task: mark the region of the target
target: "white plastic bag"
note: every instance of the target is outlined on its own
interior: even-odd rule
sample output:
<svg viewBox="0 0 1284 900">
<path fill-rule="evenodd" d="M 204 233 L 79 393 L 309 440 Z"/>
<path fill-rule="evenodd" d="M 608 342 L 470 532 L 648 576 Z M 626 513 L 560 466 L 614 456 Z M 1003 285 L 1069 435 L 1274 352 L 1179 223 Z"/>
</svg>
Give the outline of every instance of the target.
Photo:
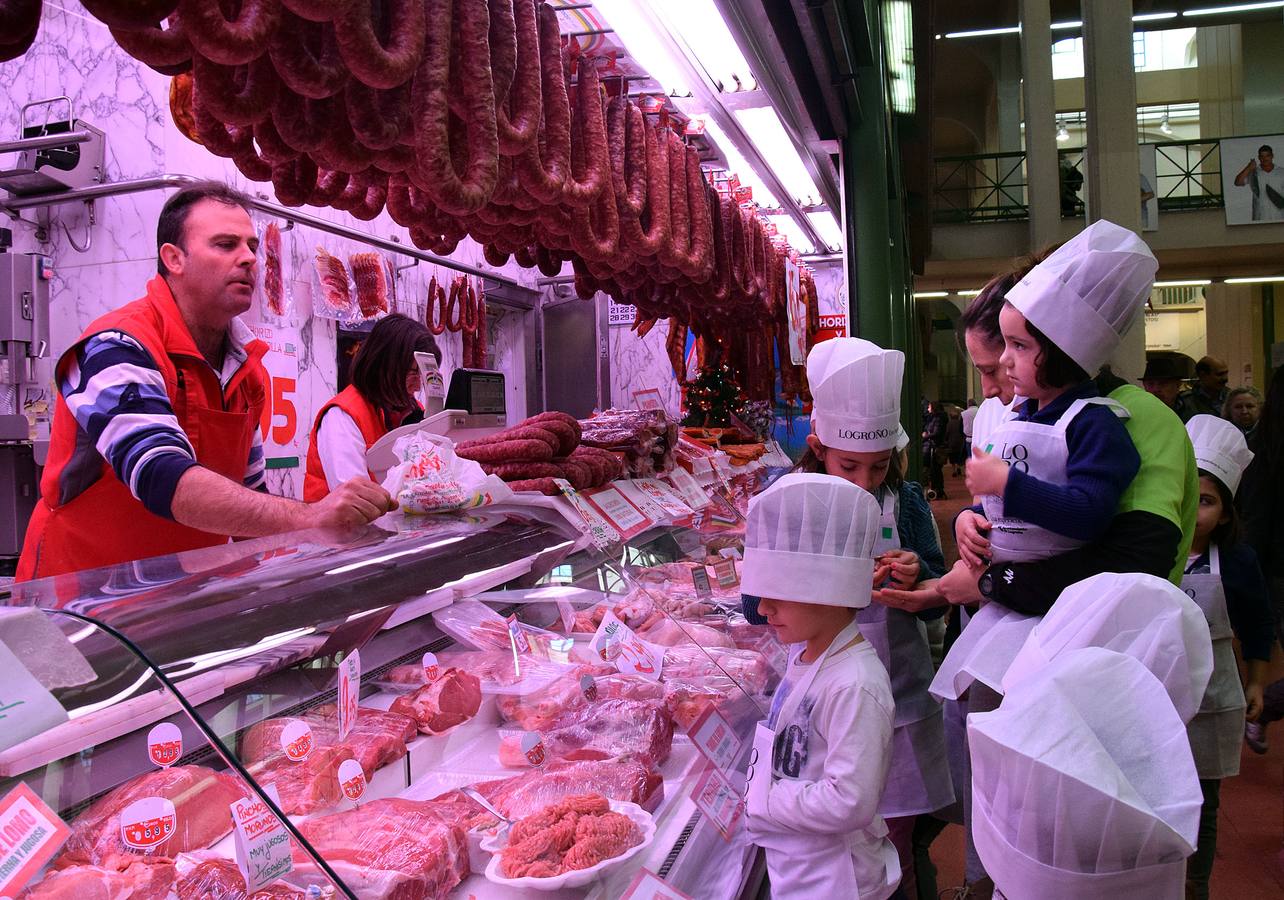
<svg viewBox="0 0 1284 900">
<path fill-rule="evenodd" d="M 393 450 L 399 462 L 389 470 L 382 485 L 395 498 L 406 514 L 426 514 L 474 507 L 499 501 L 512 494 L 500 479 L 486 475 L 478 463 L 456 456 L 450 439 L 418 430 L 398 439 Z"/>
</svg>

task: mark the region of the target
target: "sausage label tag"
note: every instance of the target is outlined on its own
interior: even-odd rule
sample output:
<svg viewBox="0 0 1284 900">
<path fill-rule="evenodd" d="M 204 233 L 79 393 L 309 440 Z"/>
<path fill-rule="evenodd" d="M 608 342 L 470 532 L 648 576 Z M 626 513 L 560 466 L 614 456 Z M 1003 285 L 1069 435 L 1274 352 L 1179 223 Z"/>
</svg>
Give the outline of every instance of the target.
<svg viewBox="0 0 1284 900">
<path fill-rule="evenodd" d="M 543 764 L 546 758 L 546 750 L 540 735 L 534 732 L 527 732 L 522 737 L 520 746 L 523 754 L 531 765 L 537 767 Z"/>
<path fill-rule="evenodd" d="M 339 665 L 338 692 L 338 724 L 340 740 L 346 739 L 356 722 L 359 711 L 361 665 L 359 653 L 355 648 Z"/>
<path fill-rule="evenodd" d="M 313 740 L 311 728 L 306 722 L 296 719 L 292 719 L 283 726 L 279 738 L 281 750 L 291 762 L 299 763 L 305 761 L 309 756 L 313 748 Z"/>
<path fill-rule="evenodd" d="M 289 834 L 283 824 L 264 802 L 256 797 L 246 797 L 231 803 L 230 808 L 235 827 L 234 844 L 236 861 L 251 893 L 260 890 L 289 873 L 293 867 Z M 276 804 L 280 802 L 274 786 L 269 784 L 265 790 Z"/>
<path fill-rule="evenodd" d="M 437 658 L 434 653 L 429 652 L 424 654 L 422 664 L 426 682 L 430 683 L 438 679 L 440 675 L 440 667 Z"/>
<path fill-rule="evenodd" d="M 148 757 L 156 765 L 162 768 L 167 768 L 175 763 L 182 755 L 182 748 L 183 744 L 181 731 L 172 723 L 160 723 L 150 730 L 147 741 Z"/>
<path fill-rule="evenodd" d="M 29 786 L 21 782 L 0 801 L 0 894 L 15 894 L 54 856 L 70 834 L 70 829 L 40 798 Z"/>
<path fill-rule="evenodd" d="M 148 797 L 133 802 L 123 810 L 120 816 L 121 839 L 126 846 L 133 849 L 147 851 L 160 846 L 172 836 L 176 828 L 176 813 L 174 805 L 169 799 L 161 797 Z"/>
<path fill-rule="evenodd" d="M 337 775 L 340 787 L 345 797 L 354 801 L 359 800 L 364 793 L 367 785 L 365 776 L 359 762 L 355 759 L 347 759 L 340 764 Z"/>
<path fill-rule="evenodd" d="M 710 501 L 708 494 L 704 491 L 694 476 L 681 466 L 675 466 L 668 477 L 685 502 L 693 509 L 697 510 L 709 505 Z"/>
<path fill-rule="evenodd" d="M 638 674 L 654 681 L 659 681 L 664 658 L 665 650 L 663 646 L 643 640 L 609 609 L 605 614 L 590 645 L 591 649 L 604 661 L 612 663 L 619 672 L 626 674 Z"/>
</svg>

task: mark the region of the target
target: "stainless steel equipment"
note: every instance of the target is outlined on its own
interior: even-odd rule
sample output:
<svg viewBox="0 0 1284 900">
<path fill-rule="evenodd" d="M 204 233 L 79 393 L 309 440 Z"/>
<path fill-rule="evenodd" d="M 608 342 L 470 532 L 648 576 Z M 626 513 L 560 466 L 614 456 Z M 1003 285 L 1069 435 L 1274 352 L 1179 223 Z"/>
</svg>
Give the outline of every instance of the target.
<svg viewBox="0 0 1284 900">
<path fill-rule="evenodd" d="M 0 171 L 0 186 L 14 196 L 27 197 L 58 192 L 100 184 L 104 181 L 105 136 L 102 131 L 75 118 L 69 97 L 61 97 L 26 104 L 21 111 L 19 140 L 0 144 L 0 153 L 20 151 L 16 164 Z M 66 118 L 54 115 L 55 108 L 65 106 Z M 29 112 L 44 109 L 44 117 L 33 114 L 29 117 Z"/>
</svg>

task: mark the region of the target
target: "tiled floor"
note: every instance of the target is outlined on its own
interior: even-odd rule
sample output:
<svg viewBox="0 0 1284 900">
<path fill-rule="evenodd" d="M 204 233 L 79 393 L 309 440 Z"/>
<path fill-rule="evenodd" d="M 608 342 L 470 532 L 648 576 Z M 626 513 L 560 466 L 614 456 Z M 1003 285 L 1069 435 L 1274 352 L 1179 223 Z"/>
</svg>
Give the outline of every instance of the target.
<svg viewBox="0 0 1284 900">
<path fill-rule="evenodd" d="M 1284 723 L 1277 723 L 1269 736 L 1273 744 L 1269 753 L 1261 757 L 1244 748 L 1240 775 L 1223 783 L 1217 859 L 1213 873 L 1211 894 L 1214 900 L 1262 900 L 1266 898 L 1284 898 Z M 961 827 L 949 826 L 933 844 L 932 855 L 939 871 L 938 884 L 942 890 L 962 883 L 963 833 Z M 969 501 L 961 479 L 951 478 L 947 468 L 945 486 L 948 499 L 932 503 L 940 528 L 947 562 L 952 564 L 956 557 L 950 527 L 954 515 Z M 1277 646 L 1273 669 L 1274 678 L 1284 677 L 1284 661 Z"/>
</svg>

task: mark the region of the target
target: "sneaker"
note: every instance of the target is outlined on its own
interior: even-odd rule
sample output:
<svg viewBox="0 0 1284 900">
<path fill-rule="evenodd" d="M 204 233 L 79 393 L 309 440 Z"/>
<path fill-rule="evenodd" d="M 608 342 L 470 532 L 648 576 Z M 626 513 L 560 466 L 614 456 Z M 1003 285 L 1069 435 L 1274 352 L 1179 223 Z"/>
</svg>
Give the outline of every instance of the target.
<svg viewBox="0 0 1284 900">
<path fill-rule="evenodd" d="M 1260 755 L 1266 754 L 1269 748 L 1266 736 L 1266 725 L 1258 722 L 1248 721 L 1245 725 L 1245 740 L 1251 750 Z"/>
</svg>

